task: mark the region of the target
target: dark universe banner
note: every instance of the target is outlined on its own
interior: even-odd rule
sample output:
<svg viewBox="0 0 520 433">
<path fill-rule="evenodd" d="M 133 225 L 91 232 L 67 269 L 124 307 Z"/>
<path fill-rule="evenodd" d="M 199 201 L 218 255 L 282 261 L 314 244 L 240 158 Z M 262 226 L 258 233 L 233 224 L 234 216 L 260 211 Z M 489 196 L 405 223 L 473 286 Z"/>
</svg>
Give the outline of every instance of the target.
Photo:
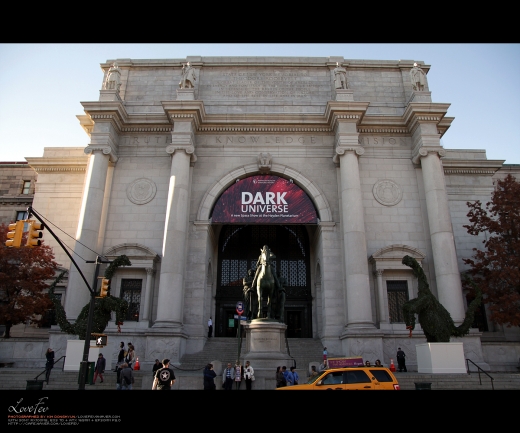
<svg viewBox="0 0 520 433">
<path fill-rule="evenodd" d="M 241 179 L 226 190 L 219 199 L 215 206 L 212 216 L 212 223 L 232 223 L 249 224 L 253 223 L 276 224 L 304 223 L 309 224 L 317 223 L 317 216 L 315 208 L 307 194 L 290 180 L 271 175 L 261 175 Z"/>
</svg>

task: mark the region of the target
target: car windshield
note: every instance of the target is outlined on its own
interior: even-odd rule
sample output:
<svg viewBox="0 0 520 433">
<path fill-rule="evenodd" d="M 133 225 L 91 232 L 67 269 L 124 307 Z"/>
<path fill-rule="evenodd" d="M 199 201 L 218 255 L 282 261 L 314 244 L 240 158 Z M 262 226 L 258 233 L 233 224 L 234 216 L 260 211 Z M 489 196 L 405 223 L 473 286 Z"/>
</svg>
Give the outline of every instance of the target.
<svg viewBox="0 0 520 433">
<path fill-rule="evenodd" d="M 310 377 L 306 383 L 307 384 L 312 384 L 316 382 L 319 379 L 323 377 L 323 372 L 320 372 L 320 373 L 314 376 Z"/>
</svg>

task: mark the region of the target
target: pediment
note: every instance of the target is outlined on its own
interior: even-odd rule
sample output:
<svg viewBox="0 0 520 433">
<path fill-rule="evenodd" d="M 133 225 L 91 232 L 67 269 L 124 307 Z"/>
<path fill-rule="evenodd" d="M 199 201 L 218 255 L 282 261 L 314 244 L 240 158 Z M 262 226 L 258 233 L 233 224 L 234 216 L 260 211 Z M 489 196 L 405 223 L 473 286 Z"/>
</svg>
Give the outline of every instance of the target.
<svg viewBox="0 0 520 433">
<path fill-rule="evenodd" d="M 369 261 L 374 265 L 375 269 L 410 269 L 406 265 L 402 264 L 402 258 L 407 255 L 408 255 L 416 259 L 420 265 L 426 256 L 416 248 L 410 246 L 399 244 L 394 244 L 380 249 L 370 256 Z"/>
</svg>

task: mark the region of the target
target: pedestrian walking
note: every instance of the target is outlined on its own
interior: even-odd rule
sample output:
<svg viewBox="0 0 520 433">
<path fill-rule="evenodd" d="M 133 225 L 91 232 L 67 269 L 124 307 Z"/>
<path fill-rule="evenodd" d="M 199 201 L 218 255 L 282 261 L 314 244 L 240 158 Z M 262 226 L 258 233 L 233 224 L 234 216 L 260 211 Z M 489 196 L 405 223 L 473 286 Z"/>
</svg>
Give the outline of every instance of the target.
<svg viewBox="0 0 520 433">
<path fill-rule="evenodd" d="M 286 366 L 282 366 L 282 372 L 286 382 L 286 386 L 292 386 L 294 383 L 294 376 L 290 370 L 287 370 Z"/>
<path fill-rule="evenodd" d="M 318 375 L 317 369 L 316 371 L 316 366 L 312 365 L 311 368 L 311 372 L 309 376 L 309 377 L 313 378 L 311 377 L 314 377 Z"/>
<path fill-rule="evenodd" d="M 152 388 L 152 390 L 171 390 L 171 388 L 175 382 L 176 378 L 173 370 L 169 368 L 170 360 L 166 358 L 162 360 L 163 367 L 157 370 L 155 376 Z"/>
<path fill-rule="evenodd" d="M 45 357 L 46 355 L 46 363 L 45 367 L 46 371 L 46 376 L 45 374 L 47 385 L 49 382 L 50 374 L 54 364 L 54 358 L 55 354 L 52 348 L 48 348 Z"/>
<path fill-rule="evenodd" d="M 246 361 L 244 372 L 244 376 L 246 385 L 246 390 L 252 390 L 252 381 L 254 381 L 255 380 L 254 371 L 253 367 L 250 365 L 250 361 Z"/>
<path fill-rule="evenodd" d="M 235 374 L 234 378 L 235 384 L 235 389 L 238 390 L 240 389 L 241 381 L 242 383 L 243 373 L 243 369 L 239 360 L 237 360 L 235 366 Z"/>
<path fill-rule="evenodd" d="M 116 366 L 116 371 L 115 369 L 116 375 L 116 390 L 122 390 L 121 383 L 121 374 L 120 374 L 123 368 L 124 363 L 123 361 L 120 365 L 119 362 Z"/>
<path fill-rule="evenodd" d="M 210 338 L 212 337 L 213 327 L 212 318 L 211 315 L 208 321 L 208 338 Z"/>
<path fill-rule="evenodd" d="M 234 370 L 231 363 L 228 363 L 226 368 L 223 373 L 223 386 L 224 390 L 232 390 L 232 386 L 234 378 L 235 371 Z"/>
<path fill-rule="evenodd" d="M 115 366 L 114 372 L 116 372 L 117 374 L 118 366 L 121 367 L 121 366 L 124 362 L 124 359 L 126 355 L 126 351 L 125 346 L 123 341 L 120 343 L 117 361 L 116 368 Z"/>
<path fill-rule="evenodd" d="M 290 369 L 290 370 L 293 375 L 293 385 L 298 385 L 299 377 L 298 373 L 296 372 L 296 368 L 297 367 L 293 366 Z"/>
<path fill-rule="evenodd" d="M 406 356 L 404 352 L 399 346 L 398 349 L 396 358 L 397 358 L 399 372 L 407 372 L 406 364 L 405 359 Z"/>
<path fill-rule="evenodd" d="M 100 377 L 101 381 L 102 384 L 104 380 L 103 378 L 103 374 L 106 366 L 106 360 L 103 355 L 102 353 L 99 353 L 97 362 L 96 363 L 94 373 L 93 384 L 95 384 L 98 376 Z"/>
<path fill-rule="evenodd" d="M 152 369 L 153 371 L 153 377 L 155 377 L 155 374 L 157 370 L 163 367 L 163 364 L 158 360 L 160 359 L 156 359 Z"/>
<path fill-rule="evenodd" d="M 125 358 L 125 364 L 126 362 L 131 369 L 132 367 L 132 365 L 135 360 L 135 351 L 134 347 L 132 343 L 128 343 L 128 347 L 127 354 Z"/>
<path fill-rule="evenodd" d="M 276 373 L 276 387 L 278 388 L 286 386 L 286 383 L 281 366 L 277 366 Z"/>
<path fill-rule="evenodd" d="M 214 370 L 213 364 L 209 363 L 205 368 L 203 373 L 204 379 L 203 383 L 204 389 L 205 390 L 216 390 L 216 386 L 214 382 L 214 378 L 216 377 L 216 374 Z"/>
<path fill-rule="evenodd" d="M 323 350 L 323 360 L 325 365 L 325 361 L 327 360 L 328 351 L 327 353 L 327 347 L 324 347 Z"/>
<path fill-rule="evenodd" d="M 120 373 L 120 382 L 121 390 L 132 390 L 134 381 L 134 378 L 133 371 L 128 364 L 129 363 L 124 362 L 122 366 L 122 369 Z"/>
</svg>

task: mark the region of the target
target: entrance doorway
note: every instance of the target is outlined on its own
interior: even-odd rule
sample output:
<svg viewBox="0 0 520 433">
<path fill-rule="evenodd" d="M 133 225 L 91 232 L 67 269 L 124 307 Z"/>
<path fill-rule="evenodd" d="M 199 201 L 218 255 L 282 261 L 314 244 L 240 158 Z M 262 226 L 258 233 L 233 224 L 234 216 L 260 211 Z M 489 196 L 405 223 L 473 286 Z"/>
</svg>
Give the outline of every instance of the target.
<svg viewBox="0 0 520 433">
<path fill-rule="evenodd" d="M 287 338 L 301 338 L 302 334 L 302 311 L 287 311 L 286 313 L 287 321 L 286 319 L 287 329 Z"/>
<path fill-rule="evenodd" d="M 285 323 L 289 326 L 288 319 L 292 320 L 294 333 L 303 338 L 312 338 L 312 296 L 311 296 L 309 246 L 307 231 L 304 225 L 227 225 L 222 227 L 219 239 L 219 251 L 216 295 L 215 330 L 215 337 L 236 337 L 236 327 L 232 328 L 229 321 L 236 313 L 236 302 L 243 301 L 243 279 L 247 273 L 248 269 L 256 270 L 256 265 L 262 246 L 267 244 L 275 255 L 274 266 L 287 281 L 286 289 L 285 316 Z M 287 315 L 290 310 L 292 315 Z"/>
</svg>

